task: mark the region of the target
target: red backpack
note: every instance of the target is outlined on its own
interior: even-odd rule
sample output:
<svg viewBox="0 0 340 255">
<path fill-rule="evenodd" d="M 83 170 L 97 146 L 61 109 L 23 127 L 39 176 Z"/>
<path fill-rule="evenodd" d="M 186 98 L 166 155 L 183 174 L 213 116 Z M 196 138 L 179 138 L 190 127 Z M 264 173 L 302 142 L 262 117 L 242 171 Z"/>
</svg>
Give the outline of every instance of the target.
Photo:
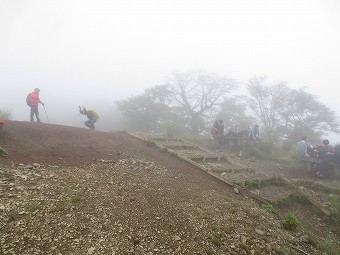
<svg viewBox="0 0 340 255">
<path fill-rule="evenodd" d="M 213 126 L 212 128 L 211 126 L 210 132 L 213 138 L 216 139 L 217 138 L 218 130 L 217 128 Z"/>
</svg>

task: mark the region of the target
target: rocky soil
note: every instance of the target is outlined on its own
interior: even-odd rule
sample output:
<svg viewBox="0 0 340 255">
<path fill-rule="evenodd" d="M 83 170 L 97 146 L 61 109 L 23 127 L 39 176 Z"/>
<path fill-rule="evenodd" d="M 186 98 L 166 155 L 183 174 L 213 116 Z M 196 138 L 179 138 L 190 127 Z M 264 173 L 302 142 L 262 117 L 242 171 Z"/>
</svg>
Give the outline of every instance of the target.
<svg viewBox="0 0 340 255">
<path fill-rule="evenodd" d="M 8 150 L 9 156 L 0 160 L 0 254 L 55 254 L 59 255 L 78 254 L 242 254 L 326 254 L 311 238 L 307 230 L 300 226 L 296 231 L 288 231 L 283 227 L 281 218 L 255 201 L 236 193 L 222 182 L 208 175 L 199 169 L 180 159 L 147 144 L 122 132 L 116 133 L 107 133 L 82 129 L 52 125 L 21 122 L 9 122 L 1 132 L 0 145 Z"/>
</svg>

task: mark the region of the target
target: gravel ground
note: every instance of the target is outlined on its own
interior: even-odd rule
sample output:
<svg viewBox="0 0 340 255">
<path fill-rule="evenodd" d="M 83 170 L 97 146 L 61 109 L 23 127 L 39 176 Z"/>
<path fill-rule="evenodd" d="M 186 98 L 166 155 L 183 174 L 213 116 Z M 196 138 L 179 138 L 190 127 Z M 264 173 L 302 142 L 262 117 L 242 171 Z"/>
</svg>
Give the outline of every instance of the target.
<svg viewBox="0 0 340 255">
<path fill-rule="evenodd" d="M 302 227 L 295 231 L 288 231 L 283 228 L 281 219 L 275 214 L 263 208 L 256 201 L 234 193 L 233 189 L 186 162 L 130 136 L 125 133 L 107 133 L 54 125 L 19 122 L 9 122 L 0 140 L 2 146 L 9 149 L 9 158 L 0 160 L 0 254 L 55 254 L 59 255 L 94 254 L 245 254 L 324 254 L 310 239 L 306 231 Z"/>
</svg>

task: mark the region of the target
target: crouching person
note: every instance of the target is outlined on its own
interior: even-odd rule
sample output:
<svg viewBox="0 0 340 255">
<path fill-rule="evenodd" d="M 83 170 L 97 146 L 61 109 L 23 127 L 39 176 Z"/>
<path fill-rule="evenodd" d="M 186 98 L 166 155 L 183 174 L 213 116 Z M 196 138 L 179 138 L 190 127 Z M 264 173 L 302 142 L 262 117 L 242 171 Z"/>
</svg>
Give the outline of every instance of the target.
<svg viewBox="0 0 340 255">
<path fill-rule="evenodd" d="M 88 120 L 84 122 L 85 126 L 87 126 L 89 128 L 94 130 L 95 128 L 94 124 L 99 118 L 99 117 L 98 113 L 93 110 L 88 110 L 83 106 L 84 107 L 79 106 L 79 110 L 80 114 L 87 116 Z"/>
</svg>

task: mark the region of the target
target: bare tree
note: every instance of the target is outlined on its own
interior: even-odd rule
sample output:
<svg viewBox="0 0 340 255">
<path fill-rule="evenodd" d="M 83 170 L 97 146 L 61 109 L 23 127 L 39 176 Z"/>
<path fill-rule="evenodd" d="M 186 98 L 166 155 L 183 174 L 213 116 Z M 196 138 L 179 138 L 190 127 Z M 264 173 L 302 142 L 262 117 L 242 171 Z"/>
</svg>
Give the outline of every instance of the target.
<svg viewBox="0 0 340 255">
<path fill-rule="evenodd" d="M 224 100 L 222 98 L 238 86 L 235 80 L 217 74 L 202 72 L 188 72 L 186 73 L 174 73 L 168 81 L 174 97 L 174 105 L 176 106 L 177 112 L 183 118 L 187 119 L 189 125 L 193 133 L 198 133 L 207 115 L 216 114 L 218 105 Z"/>
<path fill-rule="evenodd" d="M 274 140 L 278 135 L 276 132 L 281 125 L 281 112 L 283 111 L 288 94 L 288 88 L 285 82 L 281 81 L 276 82 L 271 84 L 266 84 L 266 77 L 254 77 L 249 81 L 247 86 L 250 97 L 248 102 L 250 109 L 254 114 L 258 121 L 258 122 L 262 124 L 262 129 L 265 137 L 269 140 Z"/>
<path fill-rule="evenodd" d="M 250 109 L 261 124 L 264 135 L 267 140 L 273 141 L 299 134 L 302 132 L 311 134 L 315 137 L 319 136 L 327 131 L 339 133 L 339 126 L 336 114 L 325 105 L 317 100 L 316 96 L 310 94 L 301 89 L 295 90 L 290 88 L 282 81 L 266 84 L 266 77 L 253 77 L 248 83 L 248 89 L 250 96 L 248 101 Z"/>
</svg>

